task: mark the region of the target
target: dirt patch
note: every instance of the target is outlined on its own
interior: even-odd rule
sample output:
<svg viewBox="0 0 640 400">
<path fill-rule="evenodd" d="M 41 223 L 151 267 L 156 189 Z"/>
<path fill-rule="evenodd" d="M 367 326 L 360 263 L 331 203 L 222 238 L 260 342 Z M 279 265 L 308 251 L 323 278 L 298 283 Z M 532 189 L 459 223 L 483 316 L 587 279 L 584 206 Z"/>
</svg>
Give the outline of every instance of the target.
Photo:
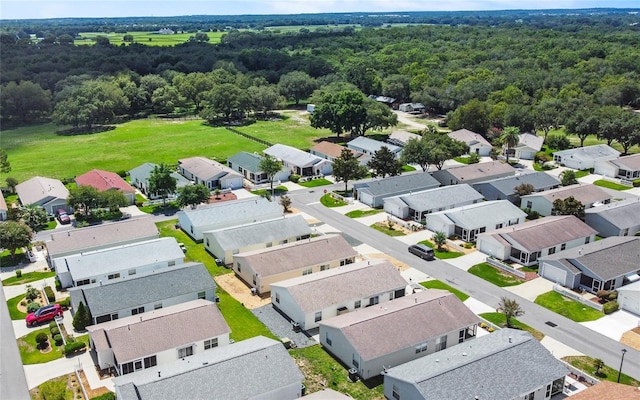
<svg viewBox="0 0 640 400">
<path fill-rule="evenodd" d="M 218 203 L 227 201 L 236 200 L 237 196 L 233 193 L 223 193 L 216 195 L 214 194 L 210 196 L 208 203 L 210 204 L 214 203 Z"/>
<path fill-rule="evenodd" d="M 17 310 L 23 313 L 27 313 L 27 305 L 28 303 L 26 299 L 22 299 L 24 300 L 17 304 Z M 39 291 L 39 297 L 33 301 L 43 306 L 47 305 L 46 304 L 42 291 Z M 21 305 L 24 301 L 25 305 Z"/>
<path fill-rule="evenodd" d="M 108 392 L 110 391 L 105 387 L 101 387 L 93 389 L 90 386 L 87 378 L 84 372 L 85 371 L 80 371 L 80 380 L 84 389 L 87 393 L 90 399 L 101 395 Z"/>
<path fill-rule="evenodd" d="M 623 334 L 620 340 L 620 342 L 629 346 L 637 350 L 640 350 L 640 327 L 638 327 L 624 333 Z"/>
<path fill-rule="evenodd" d="M 373 253 L 365 255 L 369 258 L 376 259 L 384 259 L 388 261 L 396 267 L 397 267 L 399 271 L 403 271 L 408 269 L 411 267 L 410 266 L 390 256 L 383 253 Z"/>
<path fill-rule="evenodd" d="M 260 296 L 252 295 L 249 287 L 232 273 L 221 275 L 214 277 L 217 284 L 234 298 L 242 303 L 246 308 L 251 309 L 257 308 L 271 303 L 270 297 L 263 298 Z"/>
</svg>

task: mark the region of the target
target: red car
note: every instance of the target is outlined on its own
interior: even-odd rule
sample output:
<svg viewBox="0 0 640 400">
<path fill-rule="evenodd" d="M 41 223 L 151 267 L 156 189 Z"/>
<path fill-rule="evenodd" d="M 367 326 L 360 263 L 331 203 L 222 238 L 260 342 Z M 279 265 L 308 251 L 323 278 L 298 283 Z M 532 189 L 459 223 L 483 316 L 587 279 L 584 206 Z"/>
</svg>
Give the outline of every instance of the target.
<svg viewBox="0 0 640 400">
<path fill-rule="evenodd" d="M 62 209 L 58 209 L 56 215 L 57 213 L 57 217 L 61 224 L 68 224 L 72 221 L 71 220 L 69 216 L 66 211 L 67 210 Z"/>
<path fill-rule="evenodd" d="M 57 316 L 63 316 L 63 311 L 62 307 L 58 304 L 53 304 L 39 308 L 36 312 L 30 313 L 26 316 L 26 322 L 28 326 L 33 326 L 37 325 L 41 323 L 48 322 L 52 320 Z"/>
</svg>

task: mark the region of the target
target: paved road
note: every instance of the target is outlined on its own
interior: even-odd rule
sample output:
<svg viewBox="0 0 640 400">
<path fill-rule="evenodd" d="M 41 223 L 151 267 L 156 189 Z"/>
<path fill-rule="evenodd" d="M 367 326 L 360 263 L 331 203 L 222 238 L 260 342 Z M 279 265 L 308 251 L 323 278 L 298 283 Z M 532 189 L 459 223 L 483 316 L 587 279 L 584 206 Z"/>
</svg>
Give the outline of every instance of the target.
<svg viewBox="0 0 640 400">
<path fill-rule="evenodd" d="M 29 392 L 19 352 L 7 306 L 4 292 L 0 286 L 0 389 L 0 399 L 5 400 L 15 400 L 30 399 Z"/>
<path fill-rule="evenodd" d="M 289 195 L 293 202 L 293 207 L 330 225 L 357 240 L 367 244 L 437 279 L 447 283 L 492 307 L 497 307 L 501 297 L 505 296 L 516 299 L 526 313 L 518 319 L 547 335 L 583 353 L 603 360 L 608 365 L 616 369 L 620 365 L 621 349 L 626 347 L 620 343 L 585 327 L 475 276 L 439 260 L 426 262 L 409 254 L 406 249 L 406 245 L 395 239 L 383 234 L 325 207 L 318 203 L 321 190 L 303 190 L 290 192 Z M 640 377 L 640 352 L 634 349 L 627 348 L 628 352 L 624 359 L 623 372 L 635 377 Z M 556 323 L 556 328 L 545 324 L 546 320 Z"/>
</svg>

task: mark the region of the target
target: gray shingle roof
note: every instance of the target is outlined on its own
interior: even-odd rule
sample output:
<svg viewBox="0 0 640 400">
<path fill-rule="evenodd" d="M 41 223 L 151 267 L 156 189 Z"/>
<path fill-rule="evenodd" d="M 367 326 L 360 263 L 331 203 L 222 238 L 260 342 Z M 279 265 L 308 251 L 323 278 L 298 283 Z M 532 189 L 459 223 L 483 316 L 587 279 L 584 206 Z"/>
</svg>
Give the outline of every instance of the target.
<svg viewBox="0 0 640 400">
<path fill-rule="evenodd" d="M 318 324 L 334 327 L 341 330 L 347 339 L 363 360 L 369 360 L 407 348 L 456 330 L 481 322 L 479 318 L 472 312 L 454 295 L 446 291 L 430 289 L 381 304 L 354 311 L 322 321 Z"/>
<path fill-rule="evenodd" d="M 620 155 L 620 152 L 605 144 L 600 144 L 596 145 L 588 146 L 577 148 L 558 151 L 553 153 L 554 156 L 569 157 L 576 160 L 585 161 L 590 161 L 605 157 L 616 157 Z"/>
<path fill-rule="evenodd" d="M 190 220 L 192 225 L 197 227 L 229 223 L 235 220 L 239 220 L 251 218 L 261 219 L 265 214 L 282 213 L 282 208 L 277 202 L 273 202 L 261 197 L 244 199 L 201 206 L 194 210 L 188 209 L 181 212 Z"/>
<path fill-rule="evenodd" d="M 586 206 L 598 202 L 603 202 L 612 198 L 613 196 L 595 185 L 589 184 L 575 184 L 550 190 L 521 197 L 524 205 L 527 198 L 534 197 L 543 197 L 552 202 L 558 199 L 565 199 L 572 196 Z"/>
<path fill-rule="evenodd" d="M 568 374 L 569 370 L 527 332 L 510 329 L 502 329 L 474 340 L 465 342 L 387 370 L 387 376 L 412 383 L 425 399 L 453 400 L 468 399 L 513 399 L 536 390 L 541 386 Z"/>
<path fill-rule="evenodd" d="M 263 153 L 268 154 L 278 159 L 300 167 L 306 167 L 315 165 L 325 160 L 322 158 L 292 147 L 280 144 L 276 144 L 264 150 Z"/>
<path fill-rule="evenodd" d="M 221 178 L 229 175 L 236 176 L 241 176 L 237 172 L 222 164 L 214 160 L 211 160 L 204 157 L 193 157 L 179 160 L 179 167 L 189 172 L 203 181 L 208 181 L 217 178 Z"/>
<path fill-rule="evenodd" d="M 285 244 L 278 246 L 238 254 L 235 256 L 243 259 L 243 267 L 248 267 L 261 276 L 265 277 L 309 266 L 319 265 L 333 261 L 355 257 L 357 253 L 341 235 L 326 235 Z"/>
<path fill-rule="evenodd" d="M 483 200 L 483 196 L 467 184 L 458 184 L 460 185 L 447 186 L 416 192 L 406 195 L 385 199 L 385 202 L 394 199 L 399 199 L 412 209 L 417 210 L 437 210 L 441 208 L 448 208 L 452 205 L 466 202 L 479 201 Z"/>
<path fill-rule="evenodd" d="M 519 219 L 524 220 L 526 213 L 507 200 L 497 200 L 478 203 L 430 214 L 431 215 L 446 215 L 455 225 L 467 228 L 486 227 L 492 230 L 498 222 Z"/>
<path fill-rule="evenodd" d="M 379 179 L 373 180 L 368 182 L 358 183 L 354 184 L 358 191 L 368 192 L 374 196 L 379 196 L 407 192 L 414 190 L 421 190 L 439 187 L 440 183 L 429 174 L 425 172 L 419 173 L 407 174 Z"/>
<path fill-rule="evenodd" d="M 120 400 L 138 400 L 181 399 L 187 397 L 191 399 L 207 399 L 216 398 L 228 400 L 243 400 L 265 394 L 286 386 L 302 383 L 303 376 L 294 361 L 280 342 L 259 336 L 196 355 L 169 365 L 156 367 L 151 369 L 115 378 L 114 383 L 121 395 Z"/>
<path fill-rule="evenodd" d="M 531 173 L 527 173 L 514 176 L 506 177 L 475 183 L 473 186 L 486 184 L 494 187 L 502 193 L 509 195 L 514 193 L 514 188 L 522 184 L 529 184 L 533 186 L 535 191 L 542 190 L 551 187 L 560 185 L 560 181 L 554 177 L 544 172 L 535 172 Z"/>
<path fill-rule="evenodd" d="M 37 176 L 21 183 L 16 186 L 16 191 L 23 205 L 38 203 L 42 202 L 45 199 L 67 199 L 69 195 L 69 191 L 60 180 Z"/>
<path fill-rule="evenodd" d="M 529 147 L 538 151 L 541 149 L 544 141 L 543 137 L 535 135 L 531 133 L 524 133 L 519 136 L 519 144 L 515 147 L 520 147 L 524 146 Z"/>
<path fill-rule="evenodd" d="M 454 131 L 447 134 L 450 138 L 466 143 L 469 147 L 470 146 L 480 143 L 484 146 L 491 147 L 491 144 L 481 135 L 466 129 L 462 129 Z"/>
<path fill-rule="evenodd" d="M 151 163 L 147 162 L 142 164 L 141 165 L 130 170 L 129 173 L 131 175 L 139 175 L 144 178 L 148 180 L 153 170 L 158 164 Z M 182 187 L 186 185 L 192 183 L 188 179 L 176 172 L 172 172 L 170 175 L 176 180 L 176 187 Z"/>
<path fill-rule="evenodd" d="M 383 147 L 387 147 L 392 153 L 396 153 L 401 151 L 403 149 L 401 147 L 388 143 L 379 141 L 363 136 L 358 136 L 358 137 L 348 142 L 347 145 L 349 148 L 353 147 L 357 149 L 362 149 L 370 153 L 375 152 L 379 150 Z"/>
<path fill-rule="evenodd" d="M 622 228 L 640 225 L 640 198 L 613 202 L 585 210 L 585 214 L 597 214 L 611 223 L 616 226 Z"/>
<path fill-rule="evenodd" d="M 273 242 L 292 237 L 311 235 L 311 230 L 309 226 L 302 215 L 294 215 L 296 216 L 286 217 L 264 221 L 233 227 L 210 231 L 204 233 L 205 237 L 210 234 L 214 240 L 217 241 L 224 250 L 239 249 L 253 244 Z"/>
<path fill-rule="evenodd" d="M 232 156 L 227 159 L 227 162 L 235 166 L 239 166 L 248 171 L 255 173 L 261 172 L 259 165 L 263 157 L 257 154 L 253 153 L 244 152 L 240 152 Z"/>
<path fill-rule="evenodd" d="M 615 160 L 611 160 L 610 162 L 617 166 L 631 171 L 640 170 L 640 154 L 635 154 L 622 157 Z"/>
<path fill-rule="evenodd" d="M 494 161 L 492 162 L 481 163 L 454 167 L 443 170 L 451 174 L 459 180 L 464 180 L 468 181 L 475 180 L 485 177 L 489 178 L 493 176 L 508 174 L 514 174 L 516 170 L 509 165 L 498 161 Z M 433 174 L 441 172 L 437 171 Z"/>
<path fill-rule="evenodd" d="M 216 288 L 215 283 L 202 263 L 187 263 L 177 268 L 102 285 L 83 286 L 70 289 L 72 307 L 77 310 L 80 300 L 89 307 L 93 316 L 97 316 L 146 304 L 154 303 L 166 299 Z"/>
<path fill-rule="evenodd" d="M 390 262 L 382 260 L 364 261 L 278 282 L 271 285 L 272 289 L 276 287 L 282 287 L 288 290 L 295 302 L 303 311 L 308 312 L 322 310 L 333 305 L 344 305 L 348 302 L 404 288 L 407 284 L 396 268 Z"/>
</svg>

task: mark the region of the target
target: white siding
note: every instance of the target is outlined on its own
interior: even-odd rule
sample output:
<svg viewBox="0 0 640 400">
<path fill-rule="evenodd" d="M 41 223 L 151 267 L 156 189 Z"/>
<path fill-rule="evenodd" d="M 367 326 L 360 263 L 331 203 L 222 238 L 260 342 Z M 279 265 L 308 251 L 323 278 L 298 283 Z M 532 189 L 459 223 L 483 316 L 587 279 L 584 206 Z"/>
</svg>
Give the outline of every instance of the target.
<svg viewBox="0 0 640 400">
<path fill-rule="evenodd" d="M 614 165 L 606 161 L 596 161 L 594 169 L 594 173 L 598 175 L 602 175 L 613 178 L 617 177 L 618 173 L 618 168 Z"/>
</svg>

